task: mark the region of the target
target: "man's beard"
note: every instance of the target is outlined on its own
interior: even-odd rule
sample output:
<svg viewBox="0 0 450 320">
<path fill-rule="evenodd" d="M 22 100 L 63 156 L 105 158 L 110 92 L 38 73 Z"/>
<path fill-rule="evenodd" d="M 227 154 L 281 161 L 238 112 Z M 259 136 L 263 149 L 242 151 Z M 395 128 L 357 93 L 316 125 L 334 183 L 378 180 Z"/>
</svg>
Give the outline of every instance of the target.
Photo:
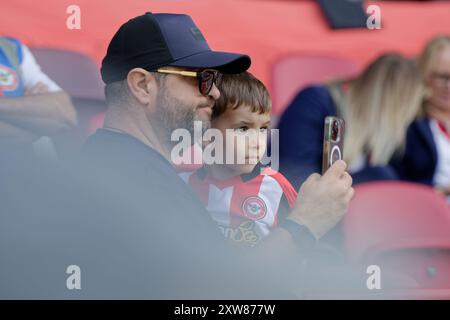
<svg viewBox="0 0 450 320">
<path fill-rule="evenodd" d="M 160 87 L 156 103 L 156 111 L 150 115 L 151 119 L 149 119 L 163 134 L 164 140 L 168 146 L 172 146 L 178 142 L 174 141 L 171 141 L 171 136 L 174 131 L 178 129 L 187 129 L 193 138 L 194 136 L 194 121 L 202 121 L 202 135 L 211 125 L 210 118 L 202 120 L 196 111 L 201 107 L 207 107 L 205 106 L 195 106 L 189 105 L 169 94 L 168 90 L 163 86 Z"/>
</svg>

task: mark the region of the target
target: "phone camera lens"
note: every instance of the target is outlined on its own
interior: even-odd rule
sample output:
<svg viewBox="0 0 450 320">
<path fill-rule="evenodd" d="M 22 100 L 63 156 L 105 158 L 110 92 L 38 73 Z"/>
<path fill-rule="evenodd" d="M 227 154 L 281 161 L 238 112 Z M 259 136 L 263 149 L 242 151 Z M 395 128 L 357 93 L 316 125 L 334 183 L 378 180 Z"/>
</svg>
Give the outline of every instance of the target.
<svg viewBox="0 0 450 320">
<path fill-rule="evenodd" d="M 332 139 L 336 141 L 338 138 L 339 131 L 338 122 L 336 121 L 334 121 L 332 127 Z"/>
</svg>

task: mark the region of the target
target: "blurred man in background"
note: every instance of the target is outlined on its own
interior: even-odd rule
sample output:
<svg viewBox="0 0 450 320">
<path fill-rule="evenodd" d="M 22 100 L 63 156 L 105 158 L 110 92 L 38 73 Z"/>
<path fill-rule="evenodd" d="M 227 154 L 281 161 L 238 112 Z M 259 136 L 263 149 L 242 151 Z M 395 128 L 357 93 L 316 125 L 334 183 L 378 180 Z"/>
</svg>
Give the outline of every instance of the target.
<svg viewBox="0 0 450 320">
<path fill-rule="evenodd" d="M 23 159 L 31 156 L 37 152 L 53 152 L 51 140 L 46 138 L 76 126 L 76 113 L 68 95 L 42 71 L 28 48 L 17 39 L 0 37 L 0 143 L 1 157 L 5 157 Z"/>
</svg>

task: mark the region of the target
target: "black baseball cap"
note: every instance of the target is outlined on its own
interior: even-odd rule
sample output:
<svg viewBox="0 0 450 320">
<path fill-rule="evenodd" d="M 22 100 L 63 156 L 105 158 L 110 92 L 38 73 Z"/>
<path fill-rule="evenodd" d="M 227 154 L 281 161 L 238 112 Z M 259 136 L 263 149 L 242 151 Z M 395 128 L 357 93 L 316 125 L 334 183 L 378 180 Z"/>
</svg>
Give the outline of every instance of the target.
<svg viewBox="0 0 450 320">
<path fill-rule="evenodd" d="M 183 14 L 171 14 L 163 13 L 153 14 L 148 12 L 143 15 L 131 19 L 120 27 L 109 44 L 106 55 L 103 60 L 101 70 L 102 79 L 106 84 L 125 79 L 129 71 L 134 68 L 139 67 L 152 71 L 163 66 L 172 66 L 203 69 L 203 68 L 216 69 L 224 73 L 242 73 L 250 67 L 251 61 L 249 56 L 242 54 L 212 51 L 201 32 L 195 24 L 190 16 Z"/>
</svg>

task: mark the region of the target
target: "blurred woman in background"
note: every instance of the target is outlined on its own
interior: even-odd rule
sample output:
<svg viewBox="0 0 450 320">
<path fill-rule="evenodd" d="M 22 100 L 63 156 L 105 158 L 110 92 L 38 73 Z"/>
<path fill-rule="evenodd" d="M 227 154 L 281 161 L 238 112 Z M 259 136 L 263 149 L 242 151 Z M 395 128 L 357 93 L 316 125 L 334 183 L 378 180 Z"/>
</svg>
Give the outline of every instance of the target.
<svg viewBox="0 0 450 320">
<path fill-rule="evenodd" d="M 338 116 L 346 121 L 344 148 L 344 159 L 347 163 L 355 184 L 368 181 L 398 179 L 395 170 L 388 164 L 395 153 L 401 153 L 404 148 L 407 128 L 419 112 L 424 91 L 420 75 L 414 63 L 397 54 L 385 54 L 376 59 L 355 79 L 348 81 L 336 81 L 325 86 L 317 86 L 307 87 L 298 94 L 282 116 L 279 123 L 280 145 L 280 169 L 297 188 L 312 172 L 321 172 L 324 131 L 324 120 L 326 116 Z"/>
<path fill-rule="evenodd" d="M 408 128 L 406 149 L 403 157 L 394 161 L 393 165 L 401 178 L 407 180 L 431 185 L 444 194 L 450 197 L 450 35 L 441 35 L 432 39 L 425 47 L 418 61 L 418 66 L 423 78 L 426 89 L 422 107 L 423 114 Z"/>
</svg>

